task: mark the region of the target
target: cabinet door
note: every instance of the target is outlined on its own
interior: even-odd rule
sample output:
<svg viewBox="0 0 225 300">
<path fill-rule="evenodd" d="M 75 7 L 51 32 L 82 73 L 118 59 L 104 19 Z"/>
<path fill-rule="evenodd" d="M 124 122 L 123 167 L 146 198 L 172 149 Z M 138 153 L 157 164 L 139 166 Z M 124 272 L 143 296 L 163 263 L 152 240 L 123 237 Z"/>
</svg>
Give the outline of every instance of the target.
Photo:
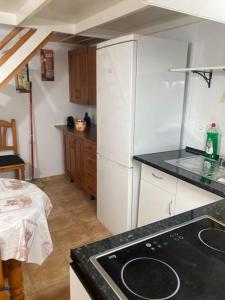
<svg viewBox="0 0 225 300">
<path fill-rule="evenodd" d="M 75 147 L 75 180 L 81 185 L 85 184 L 84 183 L 84 158 L 83 154 L 84 150 L 83 140 L 79 138 L 76 138 Z"/>
<path fill-rule="evenodd" d="M 144 180 L 141 180 L 140 191 L 139 203 L 138 222 L 138 226 L 143 226 L 169 217 L 173 215 L 174 211 L 175 203 L 175 196 Z"/>
<path fill-rule="evenodd" d="M 64 157 L 65 167 L 65 171 L 66 175 L 70 176 L 71 174 L 71 169 L 70 152 L 70 135 L 66 132 L 63 133 L 64 147 Z"/>
<path fill-rule="evenodd" d="M 85 171 L 85 175 L 84 173 L 85 181 L 85 185 L 86 189 L 92 196 L 96 197 L 97 187 L 97 179 L 96 181 L 97 175 L 96 156 L 96 152 L 90 153 L 86 151 L 84 153 L 85 159 L 84 157 Z"/>
<path fill-rule="evenodd" d="M 71 136 L 70 141 L 70 158 L 71 172 L 70 170 L 71 174 L 71 178 L 75 181 L 76 181 L 76 138 L 73 136 Z"/>
<path fill-rule="evenodd" d="M 87 47 L 83 47 L 70 51 L 69 54 L 69 72 L 70 94 L 70 101 L 75 103 L 84 104 L 88 104 L 88 70 Z"/>
<path fill-rule="evenodd" d="M 96 105 L 96 47 L 89 47 L 88 50 L 88 104 L 91 105 Z"/>
<path fill-rule="evenodd" d="M 178 180 L 177 189 L 176 199 L 175 214 L 177 214 L 197 208 L 208 204 L 212 203 L 221 199 L 221 197 L 212 193 L 206 191 L 193 185 L 188 183 L 181 180 Z"/>
</svg>

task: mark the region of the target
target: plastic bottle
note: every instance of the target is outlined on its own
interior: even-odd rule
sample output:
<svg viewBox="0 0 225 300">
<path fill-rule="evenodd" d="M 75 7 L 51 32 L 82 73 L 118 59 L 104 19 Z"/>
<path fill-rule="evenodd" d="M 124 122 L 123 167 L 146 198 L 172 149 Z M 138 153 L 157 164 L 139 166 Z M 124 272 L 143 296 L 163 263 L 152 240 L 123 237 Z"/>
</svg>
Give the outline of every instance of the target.
<svg viewBox="0 0 225 300">
<path fill-rule="evenodd" d="M 207 132 L 206 147 L 205 152 L 205 156 L 212 159 L 218 159 L 218 136 L 219 134 L 216 125 L 216 123 L 212 123 L 209 128 Z"/>
</svg>

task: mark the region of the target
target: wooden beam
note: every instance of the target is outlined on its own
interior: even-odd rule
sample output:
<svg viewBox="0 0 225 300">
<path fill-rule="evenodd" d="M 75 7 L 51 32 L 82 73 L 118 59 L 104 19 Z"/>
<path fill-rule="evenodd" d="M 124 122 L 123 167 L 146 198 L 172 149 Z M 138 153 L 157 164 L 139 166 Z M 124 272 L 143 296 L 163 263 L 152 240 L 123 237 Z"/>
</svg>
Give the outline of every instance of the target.
<svg viewBox="0 0 225 300">
<path fill-rule="evenodd" d="M 2 40 L 1 42 L 0 40 L 0 50 L 4 48 L 4 46 L 10 42 L 19 32 L 23 30 L 23 27 L 14 27 L 16 28 L 12 28 L 14 29 L 8 33 Z"/>
<path fill-rule="evenodd" d="M 5 53 L 1 58 L 0 56 L 0 66 L 10 58 L 24 43 L 33 35 L 36 30 L 32 29 L 30 29 L 27 33 L 22 36 L 15 44 L 16 45 L 14 45 L 7 51 Z"/>
<path fill-rule="evenodd" d="M 15 77 L 25 66 L 39 51 L 42 48 L 48 43 L 51 38 L 53 33 L 51 32 L 37 47 L 33 50 L 13 72 L 0 84 L 0 93 L 3 89 L 13 77 Z"/>
</svg>

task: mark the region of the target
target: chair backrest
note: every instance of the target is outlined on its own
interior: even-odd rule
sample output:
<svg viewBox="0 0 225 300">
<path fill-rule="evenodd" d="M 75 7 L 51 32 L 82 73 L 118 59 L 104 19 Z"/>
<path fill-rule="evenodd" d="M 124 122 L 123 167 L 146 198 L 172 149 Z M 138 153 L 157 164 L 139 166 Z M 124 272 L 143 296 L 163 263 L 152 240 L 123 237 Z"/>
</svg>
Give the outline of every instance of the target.
<svg viewBox="0 0 225 300">
<path fill-rule="evenodd" d="M 12 150 L 14 154 L 18 154 L 17 141 L 16 122 L 15 118 L 14 120 L 13 118 L 10 122 L 4 120 L 0 120 L 0 151 L 8 151 Z M 12 135 L 12 145 L 8 145 L 8 134 L 11 129 Z"/>
</svg>

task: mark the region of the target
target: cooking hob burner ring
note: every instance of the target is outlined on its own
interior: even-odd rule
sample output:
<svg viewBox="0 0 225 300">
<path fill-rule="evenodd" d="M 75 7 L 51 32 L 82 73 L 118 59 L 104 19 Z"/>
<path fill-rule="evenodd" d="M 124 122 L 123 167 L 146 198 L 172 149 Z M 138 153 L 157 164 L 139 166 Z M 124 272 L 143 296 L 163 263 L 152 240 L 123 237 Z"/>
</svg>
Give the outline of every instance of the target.
<svg viewBox="0 0 225 300">
<path fill-rule="evenodd" d="M 225 253 L 225 231 L 220 229 L 212 228 L 208 228 L 201 230 L 198 234 L 198 236 L 201 242 L 206 246 L 216 251 Z"/>
<path fill-rule="evenodd" d="M 169 299 L 176 295 L 180 287 L 180 280 L 178 275 L 172 267 L 166 263 L 160 260 L 152 258 L 146 257 L 141 257 L 130 260 L 123 267 L 121 271 L 121 278 L 124 285 L 131 293 L 141 299 L 152 300 L 164 300 Z"/>
</svg>

